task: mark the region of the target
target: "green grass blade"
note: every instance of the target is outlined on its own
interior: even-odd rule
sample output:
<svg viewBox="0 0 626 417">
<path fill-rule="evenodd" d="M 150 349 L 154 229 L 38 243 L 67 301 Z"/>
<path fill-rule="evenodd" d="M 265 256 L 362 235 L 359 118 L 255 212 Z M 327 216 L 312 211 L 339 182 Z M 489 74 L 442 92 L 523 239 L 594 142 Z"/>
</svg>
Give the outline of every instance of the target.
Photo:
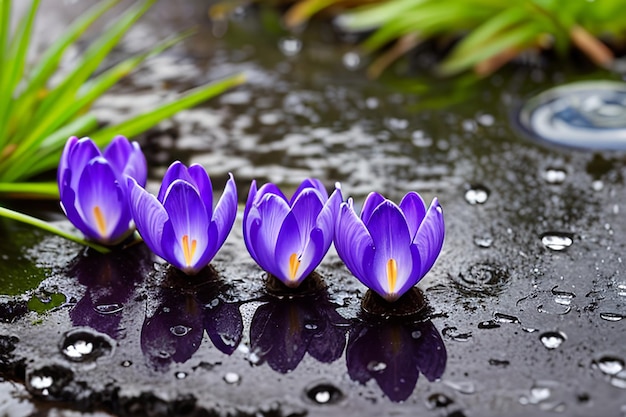
<svg viewBox="0 0 626 417">
<path fill-rule="evenodd" d="M 99 146 L 103 146 L 109 142 L 113 137 L 119 134 L 129 137 L 133 137 L 143 132 L 152 127 L 162 120 L 167 118 L 182 110 L 192 107 L 213 97 L 231 88 L 239 85 L 245 82 L 245 77 L 240 74 L 191 90 L 181 97 L 172 102 L 167 103 L 153 110 L 116 125 L 101 130 L 90 136 Z"/>
<path fill-rule="evenodd" d="M 11 198 L 19 198 L 23 199 L 28 198 L 34 198 L 39 199 L 43 198 L 48 199 L 59 199 L 58 186 L 56 182 L 41 182 L 35 183 L 29 182 L 21 183 L 9 182 L 11 183 L 0 182 L 0 195 Z"/>
<path fill-rule="evenodd" d="M 9 182 L 24 180 L 39 173 L 53 169 L 58 165 L 61 151 L 67 139 L 71 136 L 82 136 L 87 135 L 97 129 L 99 125 L 96 118 L 93 114 L 89 113 L 81 116 L 50 135 L 42 140 L 43 143 L 55 144 L 57 146 L 48 146 L 45 151 L 37 150 L 33 150 L 17 163 L 10 166 L 10 169 L 4 170 L 0 176 L 0 181 Z"/>
<path fill-rule="evenodd" d="M 32 32 L 32 27 L 39 4 L 40 0 L 33 0 L 31 7 L 21 20 L 11 41 L 11 45 L 8 52 L 5 56 L 3 76 L 0 80 L 0 143 L 3 149 L 7 142 L 5 132 L 11 110 L 11 106 L 17 86 L 22 77 L 26 63 L 27 55 Z"/>
<path fill-rule="evenodd" d="M 57 235 L 66 239 L 89 247 L 101 253 L 109 253 L 110 249 L 100 245 L 78 237 L 40 219 L 2 207 L 0 207 L 0 216 L 27 224 Z"/>
<path fill-rule="evenodd" d="M 91 45 L 84 54 L 80 62 L 76 64 L 76 69 L 69 74 L 61 84 L 48 95 L 36 113 L 30 124 L 35 128 L 30 130 L 25 138 L 18 137 L 19 147 L 8 157 L 7 164 L 13 164 L 15 160 L 29 153 L 29 149 L 36 148 L 46 136 L 49 126 L 40 122 L 46 119 L 55 108 L 67 106 L 75 100 L 75 95 L 80 87 L 92 74 L 125 33 L 148 9 L 156 0 L 147 0 L 131 8 L 100 38 Z"/>
<path fill-rule="evenodd" d="M 11 4 L 11 0 L 0 0 L 0 80 L 3 80 L 5 72 L 6 50 L 7 49 L 10 31 Z"/>
<path fill-rule="evenodd" d="M 343 30 L 354 31 L 369 30 L 381 26 L 387 22 L 391 22 L 410 10 L 416 8 L 425 3 L 433 3 L 432 0 L 396 0 L 377 4 L 364 6 L 351 12 L 340 15 L 336 22 Z"/>
</svg>

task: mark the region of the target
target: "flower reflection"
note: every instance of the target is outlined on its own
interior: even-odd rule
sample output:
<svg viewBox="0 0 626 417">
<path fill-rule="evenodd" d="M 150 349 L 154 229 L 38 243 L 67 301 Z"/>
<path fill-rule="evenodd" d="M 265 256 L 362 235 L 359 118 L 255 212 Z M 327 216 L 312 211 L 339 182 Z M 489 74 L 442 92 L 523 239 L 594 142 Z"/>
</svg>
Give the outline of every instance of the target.
<svg viewBox="0 0 626 417">
<path fill-rule="evenodd" d="M 446 349 L 440 334 L 430 320 L 423 322 L 410 322 L 395 320 L 385 322 L 373 323 L 361 322 L 351 329 L 346 350 L 346 358 L 348 373 L 351 379 L 364 384 L 373 378 L 387 397 L 394 402 L 405 401 L 414 391 L 420 372 L 431 382 L 441 377 L 444 371 L 447 359 Z"/>
<path fill-rule="evenodd" d="M 202 287 L 212 286 L 216 282 L 210 281 L 202 285 L 200 289 L 194 288 L 191 292 L 181 288 L 163 288 L 159 297 L 160 302 L 153 315 L 145 319 L 141 333 L 141 348 L 150 365 L 157 371 L 166 371 L 172 362 L 183 363 L 190 359 L 200 346 L 205 328 L 210 339 L 218 350 L 228 355 L 232 354 L 237 347 L 241 339 L 243 330 L 243 321 L 237 304 L 224 302 L 216 296 L 205 303 L 206 289 Z"/>
<path fill-rule="evenodd" d="M 345 345 L 345 335 L 349 322 L 336 312 L 336 305 L 328 301 L 326 293 L 291 299 L 271 299 L 268 303 L 258 307 L 252 319 L 250 332 L 251 346 L 252 352 L 267 362 L 272 369 L 281 373 L 286 373 L 295 369 L 303 358 L 306 352 L 321 363 L 329 363 L 335 361 L 342 355 Z"/>
<path fill-rule="evenodd" d="M 140 281 L 152 265 L 148 249 L 141 245 L 137 245 L 122 251 L 105 254 L 90 251 L 87 256 L 81 256 L 70 269 L 69 275 L 77 278 L 79 282 L 87 287 L 85 294 L 72 309 L 69 314 L 74 326 L 86 326 L 115 338 L 119 338 L 123 329 L 120 324 L 122 316 L 133 293 L 136 283 Z"/>
</svg>

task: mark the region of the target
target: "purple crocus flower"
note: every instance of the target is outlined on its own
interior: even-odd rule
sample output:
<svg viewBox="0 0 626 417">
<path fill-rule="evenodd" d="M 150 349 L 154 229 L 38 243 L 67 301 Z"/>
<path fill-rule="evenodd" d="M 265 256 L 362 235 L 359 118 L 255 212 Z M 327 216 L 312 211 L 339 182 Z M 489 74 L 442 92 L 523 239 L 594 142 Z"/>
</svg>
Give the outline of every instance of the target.
<svg viewBox="0 0 626 417">
<path fill-rule="evenodd" d="M 197 164 L 192 165 L 188 168 L 179 161 L 172 164 L 166 172 L 157 198 L 147 192 L 134 180 L 128 180 L 131 210 L 138 231 L 148 247 L 156 254 L 187 274 L 192 275 L 197 273 L 209 263 L 223 244 L 232 228 L 237 213 L 237 191 L 232 174 L 227 182 L 223 195 L 213 208 L 213 190 L 209 176 L 203 167 Z"/>
<path fill-rule="evenodd" d="M 124 136 L 117 136 L 111 142 L 102 153 L 90 138 L 70 137 L 65 146 L 58 168 L 57 178 L 62 208 L 69 220 L 90 240 L 109 245 L 117 244 L 129 235 L 135 229 L 128 204 L 127 191 L 127 176 L 132 178 L 138 183 L 144 186 L 147 176 L 147 166 L 145 158 L 137 142 L 130 143 Z"/>
<path fill-rule="evenodd" d="M 354 211 L 352 199 L 342 204 L 338 214 L 335 236 L 335 246 L 339 255 L 350 271 L 354 275 L 365 285 L 390 302 L 396 300 L 412 287 L 431 269 L 441 250 L 444 238 L 444 223 L 442 209 L 435 197 L 427 210 L 421 197 L 416 192 L 408 192 L 398 205 L 376 193 L 372 193 L 366 198 L 359 218 Z"/>
<path fill-rule="evenodd" d="M 262 268 L 279 279 L 288 287 L 295 288 L 317 267 L 327 252 L 332 242 L 335 220 L 342 198 L 338 183 L 331 197 L 318 179 L 306 179 L 300 185 L 289 201 L 275 184 L 267 183 L 257 190 L 256 181 L 252 182 L 244 213 L 243 225 L 244 241 L 251 256 Z"/>
</svg>

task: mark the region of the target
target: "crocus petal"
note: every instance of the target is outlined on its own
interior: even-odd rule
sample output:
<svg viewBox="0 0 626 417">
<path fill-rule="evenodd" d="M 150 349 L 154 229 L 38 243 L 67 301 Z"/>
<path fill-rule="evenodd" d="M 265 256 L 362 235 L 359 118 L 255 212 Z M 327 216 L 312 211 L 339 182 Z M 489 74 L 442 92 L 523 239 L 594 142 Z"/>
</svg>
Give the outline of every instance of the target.
<svg viewBox="0 0 626 417">
<path fill-rule="evenodd" d="M 62 153 L 57 171 L 57 180 L 60 196 L 63 200 L 64 186 L 65 181 L 69 186 L 70 173 L 68 170 L 70 166 L 70 163 L 68 159 L 71 150 L 76 144 L 78 140 L 77 136 L 73 136 L 68 139 L 65 145 Z"/>
<path fill-rule="evenodd" d="M 166 194 L 170 188 L 170 186 L 174 181 L 178 180 L 182 180 L 190 183 L 194 182 L 188 172 L 188 168 L 180 161 L 176 161 L 169 166 L 164 175 L 159 192 L 157 198 L 159 201 L 163 203 L 166 197 Z"/>
<path fill-rule="evenodd" d="M 219 249 L 225 241 L 233 226 L 237 212 L 237 191 L 233 176 L 229 172 L 229 179 L 221 196 L 217 203 L 210 222 L 215 225 L 217 234 L 215 237 L 216 243 Z"/>
<path fill-rule="evenodd" d="M 325 252 L 329 249 L 331 243 L 334 237 L 335 223 L 338 215 L 339 209 L 343 199 L 339 183 L 337 183 L 336 188 L 324 205 L 316 220 L 315 227 L 323 231 Z"/>
<path fill-rule="evenodd" d="M 424 275 L 432 268 L 442 248 L 444 239 L 445 232 L 443 212 L 437 198 L 434 198 L 415 236 L 414 241 L 418 248 L 422 259 L 422 265 L 421 270 Z"/>
<path fill-rule="evenodd" d="M 256 182 L 254 179 L 251 184 L 246 203 L 243 216 L 243 234 L 244 242 L 250 254 L 255 261 L 255 262 L 259 263 L 258 259 L 255 252 L 254 246 L 250 242 L 250 235 L 251 227 L 253 222 L 253 218 L 258 218 L 258 211 L 255 207 L 253 210 L 253 202 L 256 196 L 257 192 Z M 253 211 L 254 213 L 251 219 L 250 215 Z"/>
<path fill-rule="evenodd" d="M 368 225 L 371 216 L 373 212 L 385 199 L 381 194 L 375 192 L 371 192 L 366 198 L 364 202 L 363 206 L 361 210 L 361 219 L 366 226 Z"/>
<path fill-rule="evenodd" d="M 255 199 L 259 201 L 267 194 L 272 194 L 283 199 L 287 204 L 287 199 L 279 188 L 274 184 L 270 183 L 266 183 L 258 189 Z"/>
<path fill-rule="evenodd" d="M 406 218 L 410 233 L 411 239 L 412 241 L 414 239 L 418 229 L 426 214 L 426 207 L 422 198 L 415 192 L 409 192 L 404 196 L 399 205 L 399 206 Z"/>
<path fill-rule="evenodd" d="M 129 178 L 127 183 L 129 191 L 129 198 L 131 210 L 138 231 L 144 241 L 149 248 L 160 257 L 165 258 L 163 248 L 161 244 L 163 236 L 163 229 L 164 225 L 168 220 L 168 215 L 165 209 L 156 197 L 146 191 L 133 179 Z"/>
<path fill-rule="evenodd" d="M 166 193 L 163 205 L 168 214 L 174 240 L 169 242 L 164 239 L 163 244 L 171 245 L 173 249 L 173 254 L 178 263 L 183 265 L 182 271 L 194 273 L 205 266 L 197 263 L 209 245 L 208 238 L 208 230 L 209 220 L 204 204 L 197 191 L 190 183 L 183 180 L 174 180 Z M 172 263 L 172 260 L 165 258 Z"/>
<path fill-rule="evenodd" d="M 404 286 L 410 278 L 413 271 L 413 258 L 410 247 L 411 243 L 411 238 L 405 218 L 399 207 L 389 200 L 386 200 L 375 209 L 370 218 L 368 228 L 376 250 L 373 263 L 373 268 L 365 272 L 370 274 L 370 281 L 378 283 L 375 287 L 370 287 L 386 299 L 393 300 L 400 296 L 399 289 Z"/>
<path fill-rule="evenodd" d="M 257 263 L 264 269 L 271 272 L 276 270 L 275 250 L 280 229 L 290 209 L 286 201 L 274 194 L 265 194 L 252 209 L 249 215 L 248 221 L 250 229 L 249 238 L 249 247 L 252 247 L 256 256 Z"/>
<path fill-rule="evenodd" d="M 290 201 L 290 205 L 293 206 L 294 202 L 303 191 L 311 188 L 317 190 L 322 198 L 322 202 L 325 202 L 328 198 L 328 194 L 323 184 L 318 179 L 312 178 L 308 178 L 303 181 L 299 186 L 292 197 Z"/>
<path fill-rule="evenodd" d="M 349 270 L 355 276 L 365 285 L 369 287 L 375 284 L 368 281 L 368 277 L 365 273 L 364 269 L 373 258 L 374 246 L 371 236 L 362 221 L 356 214 L 352 206 L 352 201 L 350 198 L 347 203 L 342 203 L 340 207 L 335 230 L 335 246 L 339 255 Z"/>
<path fill-rule="evenodd" d="M 104 158 L 111 164 L 114 171 L 122 173 L 125 170 L 129 157 L 133 150 L 133 148 L 129 141 L 123 136 L 116 136 L 103 151 Z"/>
<path fill-rule="evenodd" d="M 298 252 L 301 252 L 308 242 L 310 232 L 314 229 L 318 217 L 323 207 L 322 195 L 315 188 L 307 188 L 301 192 L 292 204 L 292 211 L 297 222 L 300 236 L 302 240 L 299 244 Z"/>
<path fill-rule="evenodd" d="M 73 190 L 77 190 L 79 180 L 86 165 L 93 159 L 101 156 L 101 152 L 96 146 L 90 138 L 81 138 L 69 149 L 68 158 L 68 167 L 72 173 L 69 178 L 70 186 Z"/>
<path fill-rule="evenodd" d="M 87 237 L 91 239 L 97 239 L 98 237 L 91 232 L 91 227 L 83 220 L 82 213 L 78 211 L 75 204 L 76 198 L 74 190 L 68 185 L 66 185 L 63 192 L 59 193 L 62 194 L 61 206 L 69 221 Z"/>
<path fill-rule="evenodd" d="M 295 287 L 299 284 L 302 249 L 301 244 L 301 238 L 296 217 L 293 212 L 288 212 L 284 219 L 277 236 L 275 253 L 276 265 L 276 270 L 270 272 L 276 276 L 288 286 Z"/>
<path fill-rule="evenodd" d="M 300 258 L 300 263 L 295 280 L 299 283 L 311 273 L 319 265 L 329 248 L 326 244 L 326 240 L 325 233 L 320 229 L 316 228 L 311 231 L 308 240 L 308 242 L 304 249 Z"/>
<path fill-rule="evenodd" d="M 193 164 L 188 168 L 188 173 L 192 180 L 193 185 L 196 187 L 206 207 L 209 218 L 212 217 L 213 205 L 213 189 L 211 181 L 204 167 L 198 164 Z"/>
<path fill-rule="evenodd" d="M 146 183 L 147 179 L 147 162 L 145 156 L 137 142 L 131 142 L 132 150 L 130 154 L 125 168 L 123 174 L 135 179 L 140 186 L 144 187 Z"/>
<path fill-rule="evenodd" d="M 85 168 L 80 178 L 77 190 L 76 204 L 85 222 L 90 229 L 82 231 L 89 237 L 105 243 L 112 243 L 122 238 L 130 231 L 131 217 L 130 212 L 123 189 L 117 182 L 114 171 L 104 158 L 98 157 L 90 162 Z"/>
<path fill-rule="evenodd" d="M 408 279 L 403 283 L 399 283 L 396 293 L 396 299 L 406 292 L 411 288 L 417 284 L 426 273 L 422 270 L 422 257 L 416 244 L 410 245 L 411 259 L 411 273 Z M 389 300 L 394 297 L 390 297 Z"/>
</svg>

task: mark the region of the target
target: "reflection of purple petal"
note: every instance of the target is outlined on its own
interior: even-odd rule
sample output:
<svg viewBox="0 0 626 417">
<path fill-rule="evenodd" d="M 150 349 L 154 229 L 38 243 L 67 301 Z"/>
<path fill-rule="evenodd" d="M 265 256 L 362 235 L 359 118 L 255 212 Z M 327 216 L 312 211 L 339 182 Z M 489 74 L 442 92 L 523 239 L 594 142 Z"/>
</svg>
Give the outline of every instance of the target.
<svg viewBox="0 0 626 417">
<path fill-rule="evenodd" d="M 346 351 L 346 358 L 348 373 L 351 379 L 364 384 L 371 379 L 375 380 L 385 395 L 394 402 L 404 401 L 410 396 L 416 385 L 420 371 L 431 381 L 441 376 L 445 367 L 446 357 L 446 351 L 437 329 L 429 322 L 416 324 L 396 322 L 375 323 L 377 324 L 360 323 L 351 330 Z"/>
<path fill-rule="evenodd" d="M 339 358 L 343 352 L 345 344 L 345 334 L 348 322 L 335 311 L 336 306 L 329 302 L 325 295 L 300 298 L 296 300 L 271 300 L 257 309 L 251 322 L 250 337 L 252 350 L 262 356 L 272 369 L 281 373 L 286 373 L 295 369 L 308 351 L 311 356 L 323 363 L 329 363 Z"/>
<path fill-rule="evenodd" d="M 80 256 L 70 270 L 68 274 L 77 278 L 79 283 L 87 287 L 85 294 L 70 311 L 70 317 L 74 326 L 87 326 L 117 339 L 120 335 L 120 323 L 124 310 L 124 306 L 132 296 L 135 284 L 141 280 L 151 266 L 149 251 L 144 246 L 138 245 L 123 251 L 117 251 L 106 254 L 101 254 L 94 252 L 89 252 L 87 256 Z"/>
<path fill-rule="evenodd" d="M 416 342 L 418 348 L 416 349 L 417 355 L 417 364 L 420 371 L 431 382 L 440 378 L 443 374 L 447 360 L 447 354 L 444 343 L 440 334 L 431 321 L 426 321 L 416 325 L 412 332 L 420 331 L 421 336 Z"/>
<path fill-rule="evenodd" d="M 190 359 L 199 347 L 203 336 L 202 309 L 194 298 L 173 291 L 180 291 L 175 289 L 170 291 L 164 290 L 162 294 L 162 302 L 154 315 L 145 319 L 141 332 L 141 348 L 144 355 L 154 369 L 160 371 L 167 371 L 171 362 L 183 363 Z"/>
<path fill-rule="evenodd" d="M 216 307 L 209 306 L 205 308 L 203 323 L 208 335 L 216 348 L 227 355 L 231 355 L 237 348 L 241 340 L 243 332 L 243 322 L 238 304 L 225 303 L 220 300 Z"/>
</svg>

